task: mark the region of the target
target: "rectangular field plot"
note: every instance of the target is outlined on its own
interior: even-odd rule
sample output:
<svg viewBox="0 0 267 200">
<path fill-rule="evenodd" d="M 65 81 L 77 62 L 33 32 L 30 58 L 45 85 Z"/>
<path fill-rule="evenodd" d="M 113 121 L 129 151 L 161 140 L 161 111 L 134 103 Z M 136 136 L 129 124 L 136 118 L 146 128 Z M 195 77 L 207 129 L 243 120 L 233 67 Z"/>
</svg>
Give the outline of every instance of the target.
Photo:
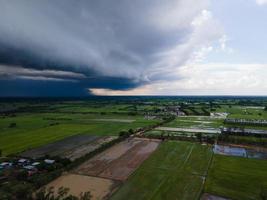
<svg viewBox="0 0 267 200">
<path fill-rule="evenodd" d="M 207 180 L 205 186 L 205 192 L 215 195 L 237 200 L 263 199 L 262 195 L 266 195 L 267 189 L 267 161 L 265 160 L 251 159 L 239 157 L 235 157 L 219 155 L 214 155 L 214 158 L 210 168 Z"/>
<path fill-rule="evenodd" d="M 86 175 L 95 176 L 117 180 L 122 180 L 120 181 L 126 180 L 131 173 L 156 149 L 159 144 L 159 141 L 142 139 L 129 139 L 122 142 L 105 151 L 84 163 L 74 170 L 75 173 Z"/>
<path fill-rule="evenodd" d="M 107 143 L 117 138 L 117 136 L 101 136 L 81 135 L 77 135 L 69 137 L 56 142 L 52 143 L 36 148 L 26 151 L 21 154 L 22 157 L 37 158 L 42 157 L 46 155 L 55 156 L 59 156 L 63 158 L 67 158 L 71 160 L 72 161 L 85 155 L 93 151 L 98 148 L 105 143 Z"/>
<path fill-rule="evenodd" d="M 69 159 L 72 161 L 85 155 L 95 150 L 101 146 L 102 145 L 106 143 L 110 142 L 118 137 L 116 136 L 106 136 L 102 137 L 99 137 L 96 139 L 86 144 L 82 145 L 80 145 L 70 150 L 66 151 L 62 154 L 59 156 L 64 157 Z"/>
<path fill-rule="evenodd" d="M 63 154 L 65 154 L 63 153 L 81 145 L 84 145 L 98 139 L 99 138 L 98 136 L 82 135 L 76 135 L 74 136 L 68 137 L 56 142 L 52 143 L 36 148 L 23 152 L 21 155 L 24 157 L 36 158 L 41 157 L 46 155 L 55 156 Z"/>
<path fill-rule="evenodd" d="M 91 128 L 86 125 L 60 124 L 58 125 L 50 126 L 36 129 L 27 131 L 14 128 L 14 132 L 10 132 L 8 131 L 3 133 L 2 131 L 0 134 L 0 145 L 2 152 L 3 150 L 3 155 L 7 155 L 24 151 L 28 149 L 34 148 L 53 142 L 75 135 L 85 133 L 89 128 Z"/>
<path fill-rule="evenodd" d="M 207 170 L 212 156 L 212 150 L 207 146 L 202 146 L 198 144 L 184 142 L 168 141 L 161 144 L 159 148 L 146 160 L 136 172 L 132 174 L 125 184 L 112 196 L 111 200 L 122 200 L 127 199 L 131 200 L 139 199 L 137 200 L 148 199 L 166 199 L 170 200 L 175 199 L 186 199 L 190 200 L 199 198 L 202 190 L 204 179 L 207 174 Z"/>
<path fill-rule="evenodd" d="M 46 186 L 47 188 L 52 187 L 54 187 L 54 191 L 56 191 L 61 187 L 68 188 L 70 189 L 69 194 L 76 196 L 78 196 L 82 193 L 89 192 L 92 196 L 91 200 L 107 199 L 111 194 L 114 190 L 116 190 L 119 184 L 117 182 L 110 180 L 101 178 L 85 176 L 72 174 L 66 174 L 68 175 L 63 175 L 50 183 Z"/>
</svg>

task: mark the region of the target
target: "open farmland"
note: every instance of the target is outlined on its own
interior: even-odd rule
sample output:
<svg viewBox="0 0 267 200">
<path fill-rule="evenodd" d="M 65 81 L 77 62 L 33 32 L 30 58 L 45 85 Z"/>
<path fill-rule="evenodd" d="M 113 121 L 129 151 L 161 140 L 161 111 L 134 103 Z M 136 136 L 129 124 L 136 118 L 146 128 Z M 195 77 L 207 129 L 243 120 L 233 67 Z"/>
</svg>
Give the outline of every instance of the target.
<svg viewBox="0 0 267 200">
<path fill-rule="evenodd" d="M 202 146 L 197 144 L 185 142 L 168 141 L 161 144 L 159 148 L 144 162 L 138 170 L 133 173 L 125 184 L 112 196 L 112 200 L 136 199 L 140 200 L 145 199 L 189 199 L 187 200 L 198 199 L 201 193 L 204 179 L 207 173 L 207 170 L 212 156 L 212 152 L 210 148 L 206 146 Z"/>
<path fill-rule="evenodd" d="M 26 151 L 21 154 L 24 157 L 37 158 L 42 157 L 46 155 L 55 156 L 63 154 L 64 152 L 72 149 L 78 146 L 83 145 L 87 143 L 91 142 L 98 139 L 98 137 L 97 136 L 83 135 L 76 135 L 74 136 L 68 137 L 53 143 L 48 144 L 43 146 Z"/>
<path fill-rule="evenodd" d="M 86 192 L 90 191 L 93 200 L 97 200 L 102 199 L 106 199 L 117 189 L 121 182 L 126 180 L 131 173 L 145 160 L 147 159 L 152 152 L 156 150 L 160 142 L 156 140 L 138 139 L 131 138 L 125 141 L 121 142 L 101 153 L 90 159 L 84 163 L 79 166 L 71 172 L 63 175 L 46 185 L 47 188 L 52 187 L 51 186 L 57 189 L 61 187 L 70 188 L 70 194 L 77 196 L 82 192 Z"/>
<path fill-rule="evenodd" d="M 223 119 L 213 118 L 215 117 L 203 116 L 185 116 L 181 117 L 176 117 L 176 119 L 170 122 L 165 125 L 167 127 L 172 127 L 189 128 L 199 128 L 203 129 L 218 128 L 223 125 Z"/>
<path fill-rule="evenodd" d="M 38 158 L 42 157 L 46 155 L 53 156 L 57 156 L 69 158 L 69 159 L 74 160 L 94 150 L 100 146 L 100 145 L 110 141 L 116 138 L 115 136 L 106 136 L 104 137 L 81 134 L 83 135 L 76 135 L 69 137 L 63 139 L 43 146 L 26 151 L 20 154 L 24 157 L 34 158 Z"/>
<path fill-rule="evenodd" d="M 267 190 L 267 161 L 265 160 L 251 159 L 238 157 L 234 157 L 218 155 L 214 155 L 214 157 L 208 176 L 205 186 L 205 192 L 219 196 L 226 197 L 231 199 L 242 200 L 252 200 L 263 199 L 261 195 L 266 194 Z"/>
<path fill-rule="evenodd" d="M 233 99 L 194 98 L 174 97 L 92 97 L 81 100 L 47 99 L 32 99 L 14 102 L 5 102 L 0 110 L 0 155 L 0 199 L 6 199 L 10 196 L 16 195 L 16 199 L 29 199 L 26 195 L 31 195 L 31 191 L 41 191 L 40 188 L 54 186 L 55 190 L 63 186 L 70 189 L 70 194 L 77 196 L 82 192 L 90 192 L 93 200 L 105 199 L 120 200 L 163 200 L 195 200 L 199 199 L 208 200 L 240 200 L 257 199 L 262 200 L 267 193 L 266 180 L 267 137 L 255 135 L 232 134 L 230 127 L 240 126 L 246 129 L 267 129 L 263 124 L 248 123 L 244 125 L 242 119 L 251 119 L 246 121 L 255 121 L 254 119 L 266 119 L 267 107 L 267 101 L 259 99 L 248 101 Z M 183 109 L 187 109 L 191 113 L 188 117 Z M 238 119 L 231 123 L 224 119 Z M 244 156 L 247 158 L 239 158 L 234 156 Z M 217 153 L 229 156 L 217 155 Z"/>
<path fill-rule="evenodd" d="M 156 149 L 159 144 L 159 141 L 142 139 L 129 139 L 118 144 L 96 156 L 84 163 L 74 170 L 74 173 L 78 173 L 78 174 L 94 176 L 106 178 L 114 180 L 118 180 L 122 181 L 127 179 L 130 174 Z"/>
<path fill-rule="evenodd" d="M 1 134 L 1 136 L 0 145 L 3 152 L 3 154 L 7 154 L 16 153 L 32 148 L 38 147 L 44 144 L 47 144 L 56 141 L 60 140 L 66 137 L 71 136 L 82 133 L 85 133 L 89 128 L 88 126 L 84 125 L 77 125 L 63 124 L 59 124 L 61 125 L 51 126 L 44 128 L 35 129 L 35 130 L 21 132 L 19 131 L 15 133 L 9 133 Z"/>
<path fill-rule="evenodd" d="M 62 114 L 44 113 L 42 114 L 22 114 L 12 117 L 5 117 L 0 119 L 0 144 L 3 155 L 7 155 L 20 152 L 58 141 L 67 137 L 79 134 L 85 134 L 97 136 L 117 136 L 120 131 L 127 131 L 130 129 L 135 129 L 148 126 L 156 123 L 159 120 L 146 120 L 140 116 L 129 117 L 129 116 L 113 115 L 115 114 L 102 116 L 98 114 Z M 10 127 L 10 124 L 15 124 L 15 127 Z"/>
</svg>

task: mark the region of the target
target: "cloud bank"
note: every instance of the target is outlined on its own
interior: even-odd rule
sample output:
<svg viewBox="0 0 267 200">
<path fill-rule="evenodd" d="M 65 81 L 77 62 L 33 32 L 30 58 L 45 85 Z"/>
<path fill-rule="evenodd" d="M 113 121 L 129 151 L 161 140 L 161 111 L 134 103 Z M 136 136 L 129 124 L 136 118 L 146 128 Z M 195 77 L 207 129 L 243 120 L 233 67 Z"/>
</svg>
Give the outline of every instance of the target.
<svg viewBox="0 0 267 200">
<path fill-rule="evenodd" d="M 252 94 L 261 96 L 267 94 L 262 91 L 267 91 L 267 79 L 265 78 L 267 73 L 267 64 L 243 64 L 215 63 L 211 63 L 209 64 L 197 64 L 180 67 L 177 71 L 173 72 L 181 77 L 181 80 L 170 81 L 166 80 L 164 81 L 143 86 L 126 91 L 120 90 L 100 89 L 94 88 L 89 91 L 97 95 L 110 95 L 114 96 L 119 95 L 186 95 L 250 95 Z"/>
<path fill-rule="evenodd" d="M 118 0 L 108 1 L 104 0 L 78 1 L 73 0 L 43 1 L 30 0 L 26 1 L 15 0 L 11 1 L 3 0 L 0 7 L 0 77 L 2 84 L 6 84 L 6 87 L 2 86 L 1 93 L 5 96 L 4 90 L 12 90 L 15 84 L 7 84 L 7 79 L 17 80 L 27 79 L 26 88 L 31 86 L 31 81 L 54 81 L 63 80 L 72 88 L 75 83 L 75 90 L 88 91 L 87 88 L 101 88 L 113 90 L 127 90 L 165 80 L 176 80 L 181 78 L 179 74 L 173 74 L 173 71 L 187 63 L 201 60 L 212 47 L 212 43 L 221 37 L 223 31 L 209 10 L 209 0 L 124 0 Z M 60 83 L 54 84 L 60 92 Z M 53 83 L 49 83 L 52 89 Z"/>
<path fill-rule="evenodd" d="M 256 0 L 256 3 L 259 5 L 263 5 L 267 4 L 267 0 Z"/>
</svg>

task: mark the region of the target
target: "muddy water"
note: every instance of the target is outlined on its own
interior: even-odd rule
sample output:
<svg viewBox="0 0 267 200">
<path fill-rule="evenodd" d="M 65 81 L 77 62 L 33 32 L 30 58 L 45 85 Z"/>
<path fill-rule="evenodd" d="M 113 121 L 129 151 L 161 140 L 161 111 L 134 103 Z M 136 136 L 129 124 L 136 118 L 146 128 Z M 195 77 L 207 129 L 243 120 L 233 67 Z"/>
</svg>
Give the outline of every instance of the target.
<svg viewBox="0 0 267 200">
<path fill-rule="evenodd" d="M 263 159 L 267 159 L 267 150 L 262 148 L 252 147 L 241 147 L 222 145 L 214 145 L 213 151 L 217 154 L 235 156 L 251 158 Z"/>
</svg>

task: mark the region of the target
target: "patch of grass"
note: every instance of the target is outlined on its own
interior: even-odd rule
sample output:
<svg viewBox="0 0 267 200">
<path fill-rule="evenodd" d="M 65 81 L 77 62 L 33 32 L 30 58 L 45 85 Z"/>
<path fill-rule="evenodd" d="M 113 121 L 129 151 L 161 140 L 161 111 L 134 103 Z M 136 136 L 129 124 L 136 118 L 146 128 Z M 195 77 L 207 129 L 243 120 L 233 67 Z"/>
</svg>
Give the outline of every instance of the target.
<svg viewBox="0 0 267 200">
<path fill-rule="evenodd" d="M 205 186 L 205 192 L 238 200 L 242 200 L 261 199 L 260 195 L 263 191 L 267 192 L 267 160 L 260 160 L 243 158 L 218 155 L 214 155 L 214 157 Z"/>
<path fill-rule="evenodd" d="M 20 152 L 27 149 L 37 147 L 41 145 L 56 141 L 64 138 L 70 136 L 84 132 L 89 129 L 89 127 L 85 125 L 78 125 L 60 124 L 62 125 L 51 126 L 49 127 L 36 129 L 28 131 L 21 131 L 15 132 L 8 134 L 2 135 L 0 140 L 0 144 L 2 151 L 3 155 L 6 155 Z"/>
<path fill-rule="evenodd" d="M 210 149 L 206 146 L 200 146 L 202 145 L 186 142 L 168 141 L 161 144 L 159 148 L 151 155 L 149 159 L 144 162 L 141 166 L 117 192 L 113 195 L 112 200 L 129 199 L 137 200 L 148 199 L 170 199 L 168 200 L 177 199 L 197 199 L 201 193 L 202 187 L 202 176 L 205 176 L 212 153 Z"/>
</svg>

